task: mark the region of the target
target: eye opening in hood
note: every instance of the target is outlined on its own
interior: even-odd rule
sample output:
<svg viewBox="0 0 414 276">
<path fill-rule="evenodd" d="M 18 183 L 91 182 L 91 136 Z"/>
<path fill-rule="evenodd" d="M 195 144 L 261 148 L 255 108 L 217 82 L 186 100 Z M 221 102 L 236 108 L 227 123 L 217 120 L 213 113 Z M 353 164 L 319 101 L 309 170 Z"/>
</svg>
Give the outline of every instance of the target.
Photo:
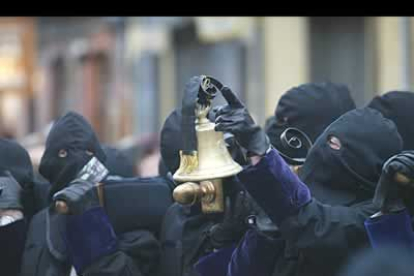
<svg viewBox="0 0 414 276">
<path fill-rule="evenodd" d="M 288 117 L 285 116 L 281 118 L 279 117 L 275 117 L 275 125 L 280 126 L 284 126 L 288 125 Z"/>
<path fill-rule="evenodd" d="M 341 149 L 342 148 L 342 144 L 339 138 L 334 135 L 329 135 L 327 138 L 327 142 L 330 148 L 337 151 Z"/>
<path fill-rule="evenodd" d="M 68 154 L 67 150 L 65 149 L 60 149 L 58 152 L 58 157 L 61 158 L 66 158 Z"/>
</svg>

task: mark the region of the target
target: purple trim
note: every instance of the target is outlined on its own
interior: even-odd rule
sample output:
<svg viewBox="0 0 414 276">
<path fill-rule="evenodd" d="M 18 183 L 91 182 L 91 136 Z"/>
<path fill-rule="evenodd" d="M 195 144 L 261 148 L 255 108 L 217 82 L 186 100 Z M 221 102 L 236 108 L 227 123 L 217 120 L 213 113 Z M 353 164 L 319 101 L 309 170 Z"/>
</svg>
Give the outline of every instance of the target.
<svg viewBox="0 0 414 276">
<path fill-rule="evenodd" d="M 98 259 L 103 256 L 111 254 L 117 250 L 117 238 L 113 228 L 102 206 L 90 209 L 81 215 L 69 215 L 66 228 L 66 239 L 67 246 L 71 255 L 72 262 L 78 274 L 80 274 L 85 268 Z"/>
<path fill-rule="evenodd" d="M 234 250 L 228 269 L 228 276 L 245 276 L 256 275 L 267 276 L 271 274 L 275 265 L 275 259 L 281 254 L 283 254 L 284 244 L 284 240 L 280 239 L 273 239 L 262 234 L 254 230 L 249 230 L 245 235 L 238 247 Z"/>
<path fill-rule="evenodd" d="M 373 219 L 369 218 L 364 223 L 372 248 L 377 248 L 389 244 L 397 245 L 405 247 L 414 248 L 414 234 L 409 213 L 406 209 L 405 211 L 399 213 L 393 214 L 387 214 Z"/>
<path fill-rule="evenodd" d="M 202 276 L 226 276 L 227 274 L 228 265 L 230 261 L 233 252 L 235 248 L 235 244 L 227 247 L 219 249 L 215 252 L 209 254 L 200 258 L 198 262 L 194 266 L 195 270 Z"/>
<path fill-rule="evenodd" d="M 311 201 L 311 194 L 308 188 L 290 168 L 276 150 L 273 149 L 263 157 L 257 165 L 248 167 L 238 175 L 239 180 L 243 183 L 245 187 L 254 199 L 273 221 L 276 225 L 280 225 L 284 219 L 296 213 L 304 205 Z"/>
</svg>

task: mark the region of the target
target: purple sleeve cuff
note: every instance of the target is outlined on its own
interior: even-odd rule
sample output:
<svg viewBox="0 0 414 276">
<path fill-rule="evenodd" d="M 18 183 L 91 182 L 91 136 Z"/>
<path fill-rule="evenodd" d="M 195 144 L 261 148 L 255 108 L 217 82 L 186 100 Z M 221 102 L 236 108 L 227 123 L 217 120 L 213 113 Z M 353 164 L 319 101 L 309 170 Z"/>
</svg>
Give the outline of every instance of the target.
<svg viewBox="0 0 414 276">
<path fill-rule="evenodd" d="M 109 219 L 102 207 L 93 208 L 80 215 L 69 215 L 66 228 L 66 241 L 68 249 L 71 254 L 72 262 L 78 274 L 79 274 L 88 266 L 101 257 L 112 253 L 117 250 L 117 238 Z"/>
<path fill-rule="evenodd" d="M 238 179 L 242 182 L 249 193 L 273 221 L 276 225 L 280 225 L 283 220 L 297 212 L 299 208 L 311 201 L 311 194 L 308 188 L 289 167 L 276 150 L 273 149 L 263 157 L 258 164 L 247 168 L 238 174 Z"/>
<path fill-rule="evenodd" d="M 233 252 L 235 248 L 235 244 L 227 247 L 220 249 L 201 258 L 199 260 L 194 266 L 195 270 L 202 276 L 227 276 L 228 265 L 230 261 Z"/>
<path fill-rule="evenodd" d="M 412 227 L 411 219 L 409 214 L 407 210 L 396 214 L 387 214 L 373 219 L 369 218 L 365 221 L 365 227 L 372 247 L 376 248 L 391 244 L 392 245 L 397 245 L 405 247 L 414 248 L 414 233 Z"/>
<path fill-rule="evenodd" d="M 271 275 L 274 267 L 276 258 L 282 251 L 284 247 L 284 241 L 280 239 L 272 239 L 254 230 L 249 230 L 245 235 L 238 247 L 234 250 L 228 269 L 228 276 L 238 276 L 261 275 L 265 276 L 267 275 Z"/>
</svg>

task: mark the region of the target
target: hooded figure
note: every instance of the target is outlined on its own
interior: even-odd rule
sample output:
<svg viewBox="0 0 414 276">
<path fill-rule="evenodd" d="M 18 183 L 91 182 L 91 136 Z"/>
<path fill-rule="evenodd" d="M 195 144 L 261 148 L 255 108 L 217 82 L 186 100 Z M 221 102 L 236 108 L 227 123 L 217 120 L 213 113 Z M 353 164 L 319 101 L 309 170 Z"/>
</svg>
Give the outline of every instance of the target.
<svg viewBox="0 0 414 276">
<path fill-rule="evenodd" d="M 207 275 L 226 276 L 222 269 L 227 266 L 227 262 L 235 246 L 247 229 L 245 218 L 256 213 L 248 197 L 233 176 L 222 180 L 226 205 L 224 214 L 220 213 L 204 214 L 199 203 L 191 206 L 186 206 L 174 203 L 168 210 L 163 223 L 161 237 L 162 254 L 160 266 L 159 276 L 191 276 Z M 168 170 L 168 177 L 171 177 L 180 166 L 180 150 L 196 149 L 195 131 L 194 118 L 186 118 L 194 116 L 194 106 L 200 86 L 200 77 L 194 77 L 187 83 L 183 102 L 183 106 L 173 111 L 165 121 L 161 133 L 160 149 L 163 163 Z M 238 144 L 233 142 L 234 137 L 226 137 L 227 148 L 237 163 L 244 165 L 245 161 L 238 148 Z M 216 267 L 208 267 L 208 256 L 213 252 L 219 252 L 222 262 Z"/>
<path fill-rule="evenodd" d="M 297 165 L 294 159 L 305 160 L 309 148 L 309 142 L 313 143 L 316 139 L 324 130 L 329 125 L 343 114 L 355 108 L 355 104 L 352 98 L 348 87 L 344 85 L 329 82 L 325 83 L 309 83 L 294 87 L 287 91 L 280 99 L 276 108 L 274 116 L 270 117 L 266 122 L 265 130 L 272 144 L 290 165 Z M 292 129 L 289 131 L 290 128 L 296 129 L 296 134 Z M 287 136 L 283 135 L 288 129 Z M 288 134 L 292 131 L 292 135 Z"/>
<path fill-rule="evenodd" d="M 414 150 L 414 128 L 412 125 L 412 119 L 414 116 L 414 93 L 405 91 L 391 91 L 380 96 L 376 96 L 367 106 L 382 112 L 383 116 L 391 120 L 396 124 L 404 143 L 403 150 Z"/>
<path fill-rule="evenodd" d="M 19 275 L 26 236 L 27 228 L 34 211 L 33 182 L 33 172 L 31 160 L 28 153 L 22 146 L 11 140 L 1 138 L 0 141 L 0 234 L 0 243 L 2 244 L 0 252 L 0 259 L 1 273 L 10 276 L 15 276 Z"/>
<path fill-rule="evenodd" d="M 372 202 L 376 184 L 380 177 L 382 165 L 388 159 L 402 150 L 402 140 L 394 123 L 384 117 L 378 112 L 369 108 L 351 110 L 331 124 L 318 138 L 309 153 L 307 159 L 298 176 L 293 173 L 275 149 L 269 150 L 256 165 L 248 167 L 237 176 L 250 194 L 279 228 L 279 235 L 271 237 L 252 229 L 248 232 L 233 253 L 228 269 L 229 276 L 237 276 L 257 274 L 278 276 L 283 275 L 318 275 L 331 276 L 336 275 L 340 266 L 359 248 L 370 246 L 364 227 L 364 220 L 377 211 Z M 229 131 L 236 125 L 229 125 Z"/>
<path fill-rule="evenodd" d="M 51 195 L 65 187 L 70 181 L 74 179 L 83 166 L 94 156 L 102 163 L 105 164 L 106 156 L 91 126 L 81 115 L 74 112 L 70 112 L 56 120 L 52 127 L 47 138 L 45 148 L 39 167 L 40 174 L 52 184 Z"/>
<path fill-rule="evenodd" d="M 403 143 L 394 123 L 381 115 L 378 111 L 368 108 L 352 110 L 343 115 L 326 129 L 318 138 L 309 153 L 306 162 L 299 171 L 299 177 L 309 188 L 315 198 L 322 203 L 333 205 L 343 205 L 348 206 L 372 198 L 382 171 L 382 165 L 389 158 L 400 151 Z"/>
<path fill-rule="evenodd" d="M 83 191 L 95 191 L 96 187 L 86 188 L 90 183 L 77 180 L 76 177 L 83 167 L 94 157 L 105 164 L 106 156 L 90 124 L 80 115 L 74 112 L 70 112 L 56 120 L 47 138 L 45 151 L 40 164 L 39 171 L 51 184 L 49 199 L 59 194 L 63 194 L 68 188 L 75 197 L 79 195 L 80 200 L 76 206 L 80 206 L 80 211 L 69 215 L 58 214 L 55 210 L 53 204 L 38 213 L 33 219 L 30 225 L 22 267 L 22 275 L 38 276 L 66 275 L 75 268 L 78 274 L 87 275 L 148 275 L 154 269 L 159 253 L 158 243 L 150 232 L 142 230 L 116 234 L 110 221 L 103 208 L 92 204 L 95 198 Z M 73 190 L 76 185 L 77 191 Z"/>
<path fill-rule="evenodd" d="M 231 230 L 226 238 L 213 241 L 212 229 L 222 221 L 224 215 L 219 213 L 207 214 L 202 213 L 200 205 L 186 206 L 174 203 L 168 210 L 163 223 L 160 240 L 162 248 L 162 253 L 158 276 L 191 276 L 200 275 L 197 269 L 205 269 L 203 268 L 196 268 L 197 261 L 206 256 L 214 250 L 218 248 L 224 248 L 221 254 L 224 260 L 229 258 L 233 248 L 244 232 L 246 228 L 243 224 L 243 219 L 240 219 L 241 223 L 235 226 L 230 226 Z M 161 133 L 161 139 L 160 144 L 162 161 L 168 171 L 166 175 L 170 180 L 180 164 L 180 159 L 179 152 L 182 147 L 181 114 L 181 109 L 175 109 L 167 118 L 164 123 Z M 228 179 L 223 185 L 225 194 L 234 199 L 240 190 L 237 184 Z M 242 162 L 242 158 L 237 160 L 237 156 L 241 157 L 231 139 L 227 139 L 228 148 L 233 155 L 236 161 Z M 239 216 L 247 216 L 245 213 L 250 206 L 242 206 L 237 214 L 230 214 L 234 217 Z M 209 268 L 216 272 L 221 269 Z M 224 261 L 222 265 L 228 265 Z M 232 206 L 237 205 L 232 202 Z M 220 274 L 214 273 L 219 276 Z"/>
</svg>

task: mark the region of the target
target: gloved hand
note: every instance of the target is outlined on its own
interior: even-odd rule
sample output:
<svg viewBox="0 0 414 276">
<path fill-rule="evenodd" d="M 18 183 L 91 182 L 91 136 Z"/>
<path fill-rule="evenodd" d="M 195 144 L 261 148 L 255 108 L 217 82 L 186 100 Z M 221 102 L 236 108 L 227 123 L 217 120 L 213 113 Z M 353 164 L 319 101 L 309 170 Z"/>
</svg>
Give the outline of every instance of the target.
<svg viewBox="0 0 414 276">
<path fill-rule="evenodd" d="M 182 115 L 181 124 L 183 136 L 182 143 L 182 149 L 186 155 L 193 151 L 197 150 L 197 142 L 195 128 L 195 123 L 196 117 L 195 113 L 196 105 L 202 80 L 202 76 L 194 76 L 187 82 L 184 91 L 184 95 L 182 101 L 181 113 Z"/>
<path fill-rule="evenodd" d="M 83 214 L 86 211 L 95 207 L 99 207 L 100 205 L 98 196 L 97 189 L 94 182 L 84 180 L 76 179 L 70 183 L 67 187 L 60 191 L 54 194 L 53 199 L 54 202 L 61 200 L 67 204 L 70 214 L 77 215 Z"/>
<path fill-rule="evenodd" d="M 384 163 L 381 176 L 375 192 L 373 203 L 379 207 L 382 213 L 386 213 L 399 212 L 405 208 L 402 195 L 409 190 L 414 190 L 414 151 L 406 151 L 393 156 Z M 398 174 L 405 176 L 402 179 L 397 177 Z"/>
<path fill-rule="evenodd" d="M 221 91 L 228 104 L 216 112 L 215 127 L 216 131 L 228 132 L 233 134 L 240 145 L 247 150 L 249 156 L 257 155 L 262 157 L 270 147 L 270 143 L 268 138 L 260 126 L 255 123 L 249 112 L 242 102 L 238 98 L 228 87 L 224 87 Z"/>
<path fill-rule="evenodd" d="M 232 243 L 237 242 L 241 239 L 245 232 L 248 228 L 247 219 L 252 213 L 253 207 L 251 202 L 247 196 L 246 192 L 240 191 L 235 198 L 233 206 L 232 206 L 230 198 L 226 196 L 225 205 L 226 203 L 224 216 L 222 222 L 217 224 L 213 225 L 209 231 L 210 240 L 213 247 L 217 249 L 224 247 Z"/>
<path fill-rule="evenodd" d="M 5 210 L 23 210 L 22 201 L 22 188 L 16 180 L 9 171 L 5 171 L 5 176 L 0 177 L 0 209 Z"/>
</svg>

